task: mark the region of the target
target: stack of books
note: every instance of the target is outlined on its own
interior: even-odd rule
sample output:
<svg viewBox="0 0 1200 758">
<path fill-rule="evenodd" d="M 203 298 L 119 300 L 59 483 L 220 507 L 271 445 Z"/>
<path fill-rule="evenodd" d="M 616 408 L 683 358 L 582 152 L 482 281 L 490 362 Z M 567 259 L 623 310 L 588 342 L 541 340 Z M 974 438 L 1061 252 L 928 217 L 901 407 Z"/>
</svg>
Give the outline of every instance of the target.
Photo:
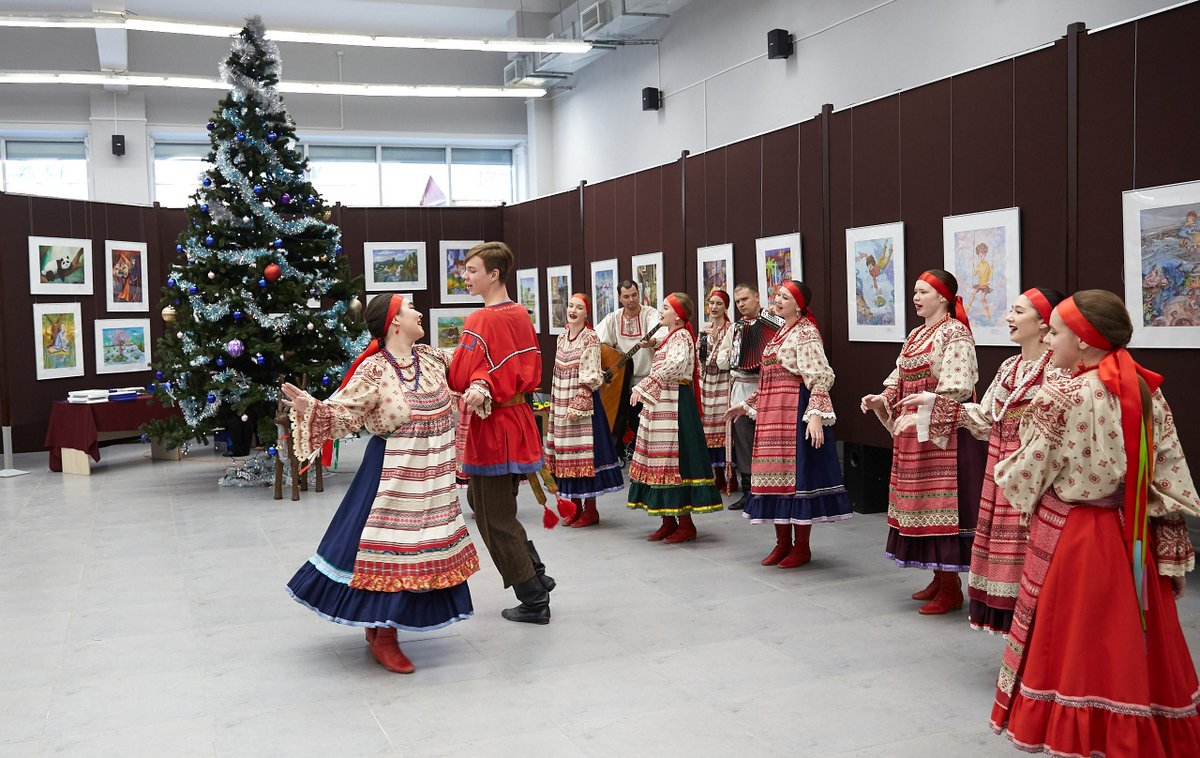
<svg viewBox="0 0 1200 758">
<path fill-rule="evenodd" d="M 116 388 L 108 390 L 108 400 L 118 402 L 131 401 L 136 399 L 139 393 L 143 391 L 143 387 L 128 387 L 124 388 Z"/>
<path fill-rule="evenodd" d="M 90 390 L 70 391 L 67 398 L 69 403 L 78 404 L 91 404 L 108 402 L 109 398 L 109 390 L 105 389 L 94 389 Z"/>
</svg>

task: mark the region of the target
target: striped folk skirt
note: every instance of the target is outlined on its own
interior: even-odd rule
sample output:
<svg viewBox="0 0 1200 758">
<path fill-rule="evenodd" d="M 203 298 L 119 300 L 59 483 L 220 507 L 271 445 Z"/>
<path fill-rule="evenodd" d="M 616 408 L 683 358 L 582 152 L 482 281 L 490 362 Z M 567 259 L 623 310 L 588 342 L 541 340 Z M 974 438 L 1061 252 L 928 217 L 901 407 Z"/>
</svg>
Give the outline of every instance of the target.
<svg viewBox="0 0 1200 758">
<path fill-rule="evenodd" d="M 629 470 L 630 482 L 628 508 L 645 510 L 650 516 L 673 516 L 718 511 L 723 508 L 721 494 L 716 488 L 699 412 L 691 386 L 681 383 L 676 394 L 667 388 L 656 405 L 644 409 L 640 418 L 634 457 Z"/>
</svg>

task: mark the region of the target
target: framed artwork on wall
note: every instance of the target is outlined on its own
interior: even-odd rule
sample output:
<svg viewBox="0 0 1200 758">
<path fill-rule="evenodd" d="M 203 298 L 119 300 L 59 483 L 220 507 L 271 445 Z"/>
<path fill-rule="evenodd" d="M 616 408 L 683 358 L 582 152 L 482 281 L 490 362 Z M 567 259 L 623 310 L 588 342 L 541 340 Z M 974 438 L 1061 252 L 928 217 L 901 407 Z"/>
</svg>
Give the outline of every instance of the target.
<svg viewBox="0 0 1200 758">
<path fill-rule="evenodd" d="M 1200 180 L 1186 183 L 1127 191 L 1123 193 L 1123 221 L 1125 302 L 1133 321 L 1132 347 L 1200 348 L 1200 292 L 1196 284 L 1200 275 Z"/>
<path fill-rule="evenodd" d="M 91 241 L 83 239 L 29 236 L 28 241 L 30 294 L 61 295 L 93 295 Z"/>
<path fill-rule="evenodd" d="M 68 303 L 33 303 L 33 322 L 35 345 L 36 379 L 41 380 L 84 375 L 83 360 L 83 337 L 81 327 L 81 308 L 78 302 Z"/>
<path fill-rule="evenodd" d="M 151 348 L 150 319 L 97 319 L 94 325 L 96 372 L 102 374 L 144 371 L 150 368 Z"/>
<path fill-rule="evenodd" d="M 147 243 L 105 240 L 105 271 L 106 277 L 105 288 L 108 312 L 148 312 L 149 308 L 145 285 L 147 265 Z"/>
<path fill-rule="evenodd" d="M 426 244 L 422 242 L 365 242 L 364 250 L 365 289 L 369 292 L 391 291 L 400 289 L 409 290 L 423 290 L 427 288 L 426 258 Z"/>
<path fill-rule="evenodd" d="M 697 249 L 697 302 L 696 306 L 700 316 L 699 321 L 701 330 L 708 324 L 707 301 L 709 296 L 714 289 L 719 289 L 729 294 L 732 303 L 733 271 L 733 244 L 727 243 L 713 246 L 701 247 Z"/>
<path fill-rule="evenodd" d="M 760 295 L 764 307 L 768 306 L 775 290 L 782 282 L 789 279 L 802 280 L 801 240 L 799 233 L 792 233 L 756 239 L 756 256 L 757 276 Z"/>
<path fill-rule="evenodd" d="M 444 240 L 439 242 L 440 256 L 439 272 L 441 278 L 440 301 L 444 303 L 480 303 L 481 297 L 469 294 L 462 279 L 466 256 L 469 250 L 482 242 L 482 240 Z"/>
<path fill-rule="evenodd" d="M 904 222 L 846 229 L 846 239 L 848 339 L 852 341 L 902 342 L 906 339 L 905 318 L 907 288 L 904 267 Z"/>
<path fill-rule="evenodd" d="M 598 326 L 600 321 L 619 307 L 619 299 L 618 286 L 620 281 L 617 258 L 591 262 L 591 299 L 592 311 L 591 318 L 593 325 Z"/>
<path fill-rule="evenodd" d="M 548 327 L 548 333 L 554 335 L 563 334 L 566 330 L 566 311 L 570 296 L 573 292 L 572 285 L 571 269 L 569 265 L 547 267 L 547 293 L 549 318 Z"/>
<path fill-rule="evenodd" d="M 1006 318 L 1011 304 L 1020 294 L 1020 247 L 1019 208 L 1003 209 L 943 218 L 944 267 L 958 279 L 958 290 L 969 318 L 976 345 L 1011 346 Z"/>
<path fill-rule="evenodd" d="M 429 315 L 430 328 L 429 333 L 431 345 L 445 350 L 452 351 L 459 345 L 466 320 L 469 315 L 479 309 L 475 308 L 453 308 L 449 309 L 435 308 L 430 310 Z"/>
<path fill-rule="evenodd" d="M 664 298 L 663 279 L 663 255 L 661 251 L 633 256 L 631 260 L 632 270 L 632 280 L 637 282 L 642 305 L 657 310 L 660 306 Z"/>
<path fill-rule="evenodd" d="M 530 317 L 536 333 L 541 333 L 539 272 L 536 267 L 516 270 L 517 301 L 525 307 L 530 313 Z"/>
</svg>

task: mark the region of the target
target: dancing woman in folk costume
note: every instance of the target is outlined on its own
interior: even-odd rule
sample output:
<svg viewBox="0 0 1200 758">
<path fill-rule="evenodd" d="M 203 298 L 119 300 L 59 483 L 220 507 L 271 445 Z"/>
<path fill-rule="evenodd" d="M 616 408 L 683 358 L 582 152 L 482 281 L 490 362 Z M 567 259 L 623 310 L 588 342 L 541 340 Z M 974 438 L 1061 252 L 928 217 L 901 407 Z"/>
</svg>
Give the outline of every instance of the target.
<svg viewBox="0 0 1200 758">
<path fill-rule="evenodd" d="M 987 449 L 963 428 L 945 438 L 922 439 L 911 422 L 897 423 L 917 409 L 900 402 L 914 393 L 929 391 L 960 403 L 972 398 L 977 377 L 975 346 L 953 275 L 938 268 L 924 272 L 915 283 L 913 301 L 917 315 L 925 321 L 909 334 L 882 394 L 866 395 L 861 402 L 862 412 L 873 411 L 893 436 L 893 459 L 889 486 L 888 535 L 886 554 L 901 566 L 934 569 L 935 575 L 929 586 L 913 595 L 913 599 L 929 601 L 919 609 L 921 614 L 942 614 L 962 607 L 961 582 L 956 572 L 968 571 Z M 957 404 L 948 410 L 957 415 Z"/>
<path fill-rule="evenodd" d="M 551 410 L 545 449 L 547 467 L 556 479 L 560 495 L 574 500 L 579 506 L 575 513 L 562 521 L 566 526 L 585 527 L 600 523 L 595 499 L 598 495 L 623 489 L 624 484 L 604 409 L 597 390 L 603 382 L 599 340 L 587 317 L 591 307 L 586 295 L 577 292 L 570 298 L 567 308 L 567 330 L 558 337 L 552 375 Z"/>
<path fill-rule="evenodd" d="M 296 454 L 304 459 L 328 441 L 365 427 L 372 434 L 360 467 L 316 552 L 286 586 L 293 598 L 329 621 L 365 628 L 372 655 L 390 672 L 410 673 L 415 669 L 397 645 L 397 629 L 416 631 L 436 629 L 473 615 L 467 577 L 479 570 L 479 560 L 464 523 L 455 491 L 454 432 L 445 352 L 413 342 L 424 334 L 419 313 L 402 296 L 377 297 L 366 307 L 365 320 L 375 340 L 352 365 L 336 394 L 321 402 L 291 384 L 282 385 L 290 406 Z"/>
<path fill-rule="evenodd" d="M 718 489 L 725 489 L 725 453 L 727 425 L 725 414 L 730 404 L 730 362 L 733 327 L 727 316 L 731 298 L 725 291 L 714 288 L 710 294 L 707 302 L 709 321 L 699 338 L 701 411 L 705 437 Z"/>
<path fill-rule="evenodd" d="M 676 292 L 666 297 L 659 311 L 661 321 L 669 333 L 655 351 L 650 372 L 631 392 L 630 405 L 643 404 L 634 456 L 629 471 L 628 507 L 662 517 L 662 526 L 648 537 L 648 541 L 683 542 L 697 538 L 692 514 L 716 511 L 722 508 L 722 498 L 714 483 L 712 469 L 702 431 L 698 400 L 692 389 L 698 384 L 699 367 L 695 352 L 694 332 L 689 322 L 693 312 L 692 300 L 684 293 Z"/>
<path fill-rule="evenodd" d="M 1044 341 L 1052 309 L 1065 297 L 1052 289 L 1030 288 L 1015 300 L 1007 317 L 1011 340 L 1020 346 L 1020 353 L 1005 360 L 979 403 L 963 403 L 926 391 L 901 400 L 901 405 L 920 407 L 916 416 L 905 416 L 915 422 L 921 435 L 937 440 L 946 440 L 960 428 L 966 428 L 975 438 L 988 441 L 988 453 L 968 582 L 968 617 L 971 627 L 1001 634 L 1008 632 L 1018 592 L 1029 531 L 1021 514 L 1011 506 L 993 479 L 996 464 L 1017 449 L 1019 423 L 1044 380 L 1062 373 L 1050 365 L 1050 354 Z"/>
<path fill-rule="evenodd" d="M 991 724 L 1023 751 L 1063 755 L 1156 758 L 1200 755 L 1200 684 L 1180 626 L 1174 597 L 1183 593 L 1186 572 L 1194 566 L 1194 554 L 1183 515 L 1200 515 L 1200 504 L 1168 405 L 1159 389 L 1162 377 L 1139 366 L 1125 349 L 1133 327 L 1121 298 L 1102 290 L 1086 290 L 1062 301 L 1052 313 L 1048 340 L 1053 364 L 1070 375 L 1044 383 L 1021 422 L 1019 449 L 996 466 L 996 482 L 1013 506 L 1030 517 L 1029 542 L 1017 602 L 999 677 Z"/>
<path fill-rule="evenodd" d="M 788 280 L 779 287 L 774 298 L 775 313 L 783 318 L 784 325 L 763 348 L 761 377 L 757 391 L 742 403 L 729 409 L 729 418 L 748 413 L 756 417 L 751 475 L 751 493 L 742 514 L 754 523 L 774 523 L 777 541 L 774 549 L 760 563 L 789 569 L 807 564 L 811 558 L 809 542 L 812 523 L 843 520 L 852 517 L 851 503 L 845 489 L 831 427 L 836 419 L 829 394 L 835 375 L 825 356 L 821 335 L 808 308 L 812 292 L 805 283 Z"/>
</svg>

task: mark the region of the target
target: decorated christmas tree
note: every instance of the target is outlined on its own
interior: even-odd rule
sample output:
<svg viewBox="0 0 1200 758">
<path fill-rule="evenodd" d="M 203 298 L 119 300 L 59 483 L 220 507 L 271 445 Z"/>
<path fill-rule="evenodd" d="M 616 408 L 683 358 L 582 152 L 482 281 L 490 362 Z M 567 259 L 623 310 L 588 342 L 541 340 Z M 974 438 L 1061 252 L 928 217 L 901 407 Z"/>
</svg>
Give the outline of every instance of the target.
<svg viewBox="0 0 1200 758">
<path fill-rule="evenodd" d="M 307 163 L 297 148 L 294 125 L 277 90 L 281 68 L 277 46 L 266 39 L 261 19 L 250 18 L 219 70 L 230 89 L 207 126 L 212 147 L 207 158 L 212 167 L 202 177 L 187 213 L 188 225 L 178 239 L 177 260 L 161 293 L 166 332 L 155 347 L 156 394 L 163 403 L 178 405 L 183 416 L 152 423 L 142 430 L 168 448 L 207 439 L 214 429 L 241 422 L 255 425 L 260 444 L 270 445 L 277 439 L 275 422 L 280 381 L 305 382 L 311 394 L 324 398 L 336 388 L 349 361 L 367 342 L 359 318 L 362 306 L 355 297 L 362 283 L 351 279 L 336 227 L 327 223 L 328 209 L 305 175 Z"/>
</svg>

